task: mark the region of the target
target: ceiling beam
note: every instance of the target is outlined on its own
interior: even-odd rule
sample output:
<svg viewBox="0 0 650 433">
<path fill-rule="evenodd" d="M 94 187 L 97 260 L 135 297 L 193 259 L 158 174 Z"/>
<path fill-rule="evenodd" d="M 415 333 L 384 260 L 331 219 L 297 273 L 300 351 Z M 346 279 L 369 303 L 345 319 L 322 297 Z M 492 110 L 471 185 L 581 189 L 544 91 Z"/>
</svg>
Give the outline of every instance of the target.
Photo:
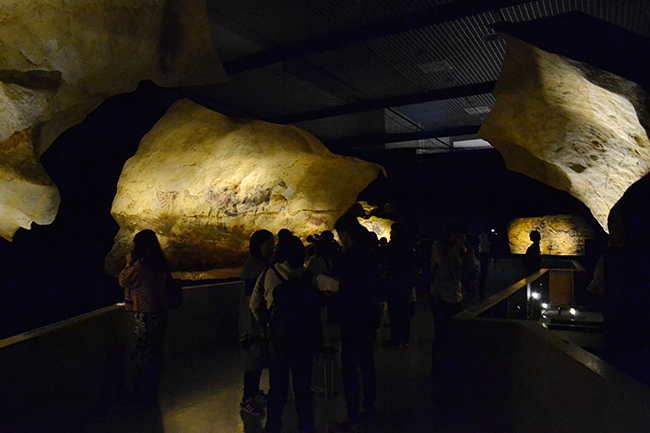
<svg viewBox="0 0 650 433">
<path fill-rule="evenodd" d="M 227 73 L 231 75 L 272 64 L 290 60 L 303 58 L 309 55 L 347 46 L 369 40 L 380 38 L 435 25 L 479 14 L 486 13 L 508 7 L 516 6 L 531 2 L 531 0 L 460 0 L 455 2 L 361 26 L 348 29 L 338 32 L 329 33 L 291 43 L 280 45 L 270 49 L 224 63 L 223 66 Z"/>
<path fill-rule="evenodd" d="M 383 134 L 344 138 L 344 139 L 325 141 L 326 146 L 331 149 L 337 149 L 347 147 L 358 147 L 373 146 L 381 144 L 402 142 L 453 136 L 476 134 L 482 125 L 470 125 L 466 126 L 448 128 L 439 130 L 425 131 L 418 131 L 406 133 Z"/>
<path fill-rule="evenodd" d="M 402 95 L 393 97 L 364 100 L 346 105 L 326 108 L 267 119 L 270 123 L 291 124 L 306 121 L 379 109 L 404 106 L 441 100 L 458 98 L 490 93 L 495 89 L 496 81 L 486 82 L 433 90 L 406 95 Z"/>
</svg>

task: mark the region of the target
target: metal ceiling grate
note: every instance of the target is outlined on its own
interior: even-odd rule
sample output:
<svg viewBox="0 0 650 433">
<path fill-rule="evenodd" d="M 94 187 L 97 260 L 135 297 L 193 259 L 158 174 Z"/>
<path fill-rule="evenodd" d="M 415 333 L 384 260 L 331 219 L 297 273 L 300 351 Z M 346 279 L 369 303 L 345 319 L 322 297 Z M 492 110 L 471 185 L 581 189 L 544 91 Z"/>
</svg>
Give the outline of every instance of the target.
<svg viewBox="0 0 650 433">
<path fill-rule="evenodd" d="M 490 110 L 494 107 L 495 101 L 494 97 L 488 93 L 484 95 L 477 95 L 470 98 L 459 98 L 395 108 L 393 110 L 422 126 L 423 130 L 436 130 L 448 128 L 461 125 L 480 125 L 484 121 L 488 114 L 483 108 Z"/>
<path fill-rule="evenodd" d="M 297 0 L 277 1 L 242 0 L 208 0 L 210 14 L 218 19 L 234 21 L 240 26 L 265 38 L 273 45 L 295 42 L 324 34 L 332 33 L 369 24 L 446 4 L 452 3 L 456 0 L 375 0 L 371 1 L 329 0 L 319 0 L 301 1 Z"/>
<path fill-rule="evenodd" d="M 357 89 L 368 98 L 390 96 L 479 82 L 497 80 L 504 54 L 504 46 L 502 41 L 487 41 L 486 36 L 493 32 L 486 26 L 494 22 L 492 15 L 486 14 L 400 34 L 310 56 L 307 60 L 343 82 Z M 435 61 L 445 61 L 451 69 L 427 73 L 422 66 Z"/>
<path fill-rule="evenodd" d="M 650 37 L 650 2 L 643 0 L 618 0 L 614 1 L 602 0 L 595 0 L 591 1 L 582 1 L 580 10 L 593 16 L 619 26 L 636 33 Z"/>
<path fill-rule="evenodd" d="M 650 0 L 535 0 L 521 4 L 371 40 L 366 40 L 343 47 L 288 60 L 234 77 L 213 94 L 216 98 L 260 117 L 285 115 L 380 98 L 385 98 L 498 80 L 505 52 L 505 42 L 497 38 L 490 25 L 501 22 L 523 23 L 575 11 L 579 11 L 646 36 L 650 33 Z M 263 2 L 256 0 L 208 0 L 213 18 L 223 12 L 226 22 L 230 15 L 238 27 L 258 36 L 254 41 L 258 46 L 267 48 L 346 30 L 446 4 L 452 4 L 463 0 L 313 0 L 309 2 L 290 0 Z M 401 132 L 405 129 L 437 130 L 460 125 L 480 125 L 494 104 L 494 97 L 487 94 L 474 96 L 469 102 L 465 97 L 389 109 L 386 115 L 386 132 Z M 317 125 L 325 131 L 327 121 Z M 241 48 L 250 54 L 250 45 Z M 323 132 L 336 135 L 341 131 L 340 127 L 335 132 Z"/>
</svg>

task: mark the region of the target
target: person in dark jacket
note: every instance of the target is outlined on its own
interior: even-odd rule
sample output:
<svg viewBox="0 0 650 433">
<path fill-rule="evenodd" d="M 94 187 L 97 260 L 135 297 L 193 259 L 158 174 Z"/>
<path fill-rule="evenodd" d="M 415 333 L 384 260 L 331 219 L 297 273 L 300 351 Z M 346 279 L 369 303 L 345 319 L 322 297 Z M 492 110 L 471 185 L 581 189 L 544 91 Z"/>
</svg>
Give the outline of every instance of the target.
<svg viewBox="0 0 650 433">
<path fill-rule="evenodd" d="M 354 216 L 346 214 L 337 221 L 335 228 L 343 248 L 340 267 L 339 291 L 336 295 L 335 303 L 341 331 L 341 349 L 342 373 L 347 405 L 347 411 L 350 423 L 359 423 L 363 417 L 373 418 L 376 414 L 375 402 L 377 390 L 374 354 L 376 335 L 382 312 L 380 307 L 379 284 L 379 260 L 367 230 L 360 225 Z M 359 371 L 363 384 L 363 404 L 361 404 L 361 390 L 359 384 Z"/>
<path fill-rule="evenodd" d="M 310 433 L 315 432 L 313 403 L 311 391 L 311 380 L 314 358 L 320 347 L 321 332 L 319 315 L 320 307 L 320 295 L 312 282 L 311 276 L 304 267 L 305 251 L 301 239 L 291 235 L 279 239 L 277 250 L 277 263 L 259 278 L 251 300 L 251 308 L 256 318 L 263 322 L 262 312 L 268 310 L 269 338 L 269 353 L 270 357 L 269 376 L 270 387 L 265 432 L 280 433 L 282 425 L 282 416 L 287 400 L 290 372 L 298 418 L 298 426 L 301 432 Z"/>
<path fill-rule="evenodd" d="M 150 230 L 143 230 L 135 235 L 133 240 L 134 246 L 132 251 L 127 257 L 126 265 L 119 275 L 119 283 L 124 289 L 126 311 L 134 313 L 135 322 L 132 357 L 130 401 L 134 404 L 151 403 L 157 399 L 160 385 L 163 357 L 163 347 L 168 319 L 168 310 L 167 287 L 171 280 L 170 272 L 155 233 Z"/>
<path fill-rule="evenodd" d="M 391 336 L 390 345 L 397 347 L 408 347 L 410 336 L 410 314 L 409 303 L 415 283 L 418 271 L 418 258 L 413 248 L 407 240 L 406 226 L 396 221 L 391 228 L 391 239 L 386 248 L 386 256 L 384 260 L 384 274 L 386 283 L 388 307 L 390 320 Z"/>
</svg>

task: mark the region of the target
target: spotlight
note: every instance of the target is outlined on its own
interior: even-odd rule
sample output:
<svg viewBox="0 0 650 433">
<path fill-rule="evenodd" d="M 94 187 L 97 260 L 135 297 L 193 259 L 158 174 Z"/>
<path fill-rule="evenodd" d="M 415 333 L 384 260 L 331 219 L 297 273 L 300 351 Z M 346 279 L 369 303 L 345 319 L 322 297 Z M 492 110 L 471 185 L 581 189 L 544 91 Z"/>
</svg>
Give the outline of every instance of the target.
<svg viewBox="0 0 650 433">
<path fill-rule="evenodd" d="M 532 292 L 531 297 L 532 298 L 536 300 L 539 300 L 541 296 L 540 297 L 540 293 L 536 292 Z"/>
<path fill-rule="evenodd" d="M 575 316 L 579 313 L 573 308 L 572 307 L 569 311 L 571 315 Z"/>
<path fill-rule="evenodd" d="M 542 303 L 541 306 L 543 309 L 548 309 L 549 305 L 546 303 Z"/>
</svg>

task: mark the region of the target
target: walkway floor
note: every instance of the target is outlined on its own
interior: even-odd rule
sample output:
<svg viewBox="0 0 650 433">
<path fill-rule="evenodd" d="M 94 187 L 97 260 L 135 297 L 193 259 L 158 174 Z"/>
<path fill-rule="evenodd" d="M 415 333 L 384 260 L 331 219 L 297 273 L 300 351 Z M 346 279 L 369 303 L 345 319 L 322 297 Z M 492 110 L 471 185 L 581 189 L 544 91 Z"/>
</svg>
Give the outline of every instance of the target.
<svg viewBox="0 0 650 433">
<path fill-rule="evenodd" d="M 144 432 L 159 433 L 182 433 L 261 432 L 265 420 L 240 413 L 239 406 L 242 393 L 242 378 L 241 355 L 238 347 L 211 347 L 184 353 L 166 362 L 159 407 L 129 415 L 111 411 L 87 427 L 86 433 Z M 390 335 L 388 326 L 382 326 L 379 331 L 376 352 L 376 363 L 378 375 L 378 416 L 375 421 L 361 425 L 356 431 L 384 433 L 403 432 L 463 432 L 478 431 L 468 426 L 461 426 L 457 419 L 452 423 L 445 420 L 441 403 L 442 396 L 433 391 L 430 375 L 430 354 L 433 332 L 432 319 L 427 300 L 423 298 L 418 304 L 412 323 L 411 346 L 403 349 L 383 347 Z M 316 364 L 313 383 L 318 433 L 341 431 L 342 427 L 336 425 L 345 417 L 345 402 L 340 379 L 340 364 L 335 356 L 334 395 L 330 405 L 334 412 L 328 417 L 324 388 L 322 359 Z M 297 419 L 291 398 L 285 410 L 283 432 L 297 432 Z M 265 373 L 263 380 L 268 389 L 268 377 Z"/>
<path fill-rule="evenodd" d="M 266 420 L 240 413 L 243 379 L 243 371 L 239 347 L 216 346 L 199 348 L 181 353 L 172 358 L 166 359 L 159 405 L 149 409 L 136 412 L 121 411 L 109 406 L 103 415 L 96 416 L 81 429 L 80 433 L 260 433 Z M 376 350 L 376 364 L 378 379 L 377 420 L 346 430 L 382 433 L 433 433 L 437 432 L 470 433 L 487 431 L 479 421 L 467 420 L 462 406 L 455 404 L 431 381 L 431 348 L 433 336 L 433 322 L 428 302 L 428 295 L 421 296 L 411 323 L 411 347 L 401 349 L 384 347 L 390 336 L 389 327 L 384 325 L 379 328 Z M 335 353 L 333 397 L 326 401 L 323 355 L 315 365 L 313 383 L 317 433 L 347 431 L 338 424 L 345 419 L 345 402 L 340 373 L 340 359 Z M 283 433 L 297 432 L 297 418 L 291 397 L 284 413 Z M 502 267 L 494 266 L 488 277 L 488 286 L 502 286 L 505 275 Z M 265 371 L 263 388 L 268 389 L 268 376 Z"/>
</svg>

